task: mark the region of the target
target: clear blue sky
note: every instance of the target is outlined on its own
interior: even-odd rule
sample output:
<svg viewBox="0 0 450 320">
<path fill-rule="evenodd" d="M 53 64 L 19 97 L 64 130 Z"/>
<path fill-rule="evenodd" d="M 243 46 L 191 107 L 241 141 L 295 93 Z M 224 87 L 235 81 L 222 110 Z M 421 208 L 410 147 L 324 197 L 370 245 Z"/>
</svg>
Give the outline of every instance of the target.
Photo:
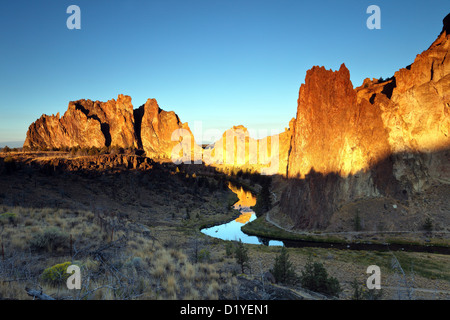
<svg viewBox="0 0 450 320">
<path fill-rule="evenodd" d="M 308 69 L 317 64 L 335 70 L 344 62 L 349 69 L 353 86 L 360 86 L 364 78 L 390 77 L 398 69 L 412 63 L 417 54 L 427 49 L 441 30 L 443 17 L 450 11 L 450 0 L 421 1 L 353 0 L 340 1 L 232 0 L 164 0 L 154 1 L 134 0 L 123 1 L 81 0 L 25 1 L 1 1 L 0 8 L 0 141 L 24 141 L 28 125 L 44 114 L 65 113 L 69 101 L 83 98 L 104 101 L 114 98 L 120 93 L 130 95 L 135 109 L 149 98 L 156 98 L 161 108 L 175 111 L 183 122 L 203 121 L 203 129 L 216 128 L 222 131 L 234 125 L 241 124 L 254 129 L 264 128 L 282 131 L 296 114 L 298 91 Z M 71 3 L 81 7 L 81 30 L 70 30 L 66 28 L 67 8 Z M 366 27 L 367 7 L 373 3 L 381 8 L 381 30 L 370 30 Z"/>
</svg>

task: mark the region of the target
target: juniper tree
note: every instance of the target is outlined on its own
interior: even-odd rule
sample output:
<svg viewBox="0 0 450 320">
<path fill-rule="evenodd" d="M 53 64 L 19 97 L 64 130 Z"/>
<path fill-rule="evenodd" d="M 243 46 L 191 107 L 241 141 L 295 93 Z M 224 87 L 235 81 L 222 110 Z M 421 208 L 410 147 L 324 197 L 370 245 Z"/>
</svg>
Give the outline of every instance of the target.
<svg viewBox="0 0 450 320">
<path fill-rule="evenodd" d="M 282 247 L 280 254 L 275 258 L 275 262 L 273 267 L 270 271 L 274 276 L 277 283 L 295 283 L 298 279 L 292 264 L 289 260 L 289 255 L 286 248 Z"/>
<path fill-rule="evenodd" d="M 331 296 L 338 296 L 342 290 L 339 283 L 337 279 L 333 277 L 329 277 L 327 272 L 323 264 L 318 262 L 312 262 L 311 256 L 309 257 L 304 269 L 301 273 L 300 278 L 300 282 L 303 287 L 312 291 L 320 293 Z"/>
<path fill-rule="evenodd" d="M 243 274 L 244 273 L 244 269 L 249 267 L 248 261 L 249 262 L 248 250 L 244 245 L 240 239 L 239 240 L 235 249 L 235 256 L 237 263 L 241 266 L 241 270 Z"/>
</svg>

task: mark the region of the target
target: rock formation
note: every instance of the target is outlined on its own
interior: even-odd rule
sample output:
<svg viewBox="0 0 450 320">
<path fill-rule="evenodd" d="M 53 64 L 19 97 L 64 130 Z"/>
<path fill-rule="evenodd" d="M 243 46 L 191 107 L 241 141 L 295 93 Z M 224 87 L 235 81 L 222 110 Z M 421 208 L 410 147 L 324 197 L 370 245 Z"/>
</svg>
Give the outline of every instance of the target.
<svg viewBox="0 0 450 320">
<path fill-rule="evenodd" d="M 288 178 L 281 196 L 279 208 L 270 216 L 281 225 L 294 228 L 326 228 L 335 212 L 344 204 L 352 201 L 374 197 L 388 197 L 405 202 L 414 194 L 425 190 L 435 184 L 450 184 L 450 14 L 444 20 L 442 32 L 427 50 L 417 56 L 412 64 L 399 70 L 388 80 L 365 79 L 361 87 L 354 88 L 350 80 L 350 72 L 343 63 L 337 72 L 316 66 L 307 72 L 304 84 L 300 86 L 296 118 L 291 121 L 285 132 L 259 140 L 252 138 L 245 127 L 237 126 L 226 131 L 213 148 L 202 149 L 197 145 L 187 124 L 181 122 L 175 113 L 161 110 L 155 99 L 150 99 L 142 106 L 134 110 L 129 96 L 119 95 L 117 99 L 104 102 L 85 100 L 72 101 L 63 117 L 44 115 L 30 126 L 24 146 L 32 148 L 94 147 L 114 146 L 143 149 L 151 158 L 177 158 L 186 161 L 202 159 L 206 164 L 254 169 L 265 174 L 280 174 Z"/>
<path fill-rule="evenodd" d="M 277 174 L 286 175 L 287 162 L 291 136 L 291 129 L 287 128 L 282 133 L 260 139 L 254 139 L 246 127 L 239 125 L 231 128 L 225 131 L 220 139 L 214 143 L 214 148 L 204 150 L 203 155 L 203 159 L 206 164 L 236 168 L 247 169 L 261 173 L 271 175 Z M 291 120 L 291 126 L 294 120 Z"/>
<path fill-rule="evenodd" d="M 84 100 L 73 101 L 69 103 L 68 109 L 62 118 L 59 117 L 59 113 L 55 116 L 50 116 L 44 115 L 29 127 L 24 145 L 24 147 L 37 148 L 90 147 L 116 146 L 126 148 L 133 147 L 137 147 L 136 136 L 134 128 L 133 108 L 130 96 L 119 95 L 117 100 L 113 99 L 107 102 Z"/>
<path fill-rule="evenodd" d="M 195 144 L 194 138 L 187 123 L 182 123 L 177 115 L 173 111 L 167 112 L 159 108 L 157 101 L 154 99 L 148 99 L 145 104 L 136 110 L 135 117 L 137 121 L 140 140 L 139 143 L 145 151 L 148 157 L 157 158 L 172 158 L 172 152 L 178 143 L 182 143 L 181 149 L 187 152 L 194 149 L 198 151 L 200 147 Z M 188 154 L 189 158 L 191 158 L 191 154 Z M 186 139 L 181 137 L 186 136 Z"/>
<path fill-rule="evenodd" d="M 59 114 L 50 116 L 44 115 L 29 127 L 24 147 L 39 149 L 46 149 L 72 147 L 90 148 L 95 147 L 99 148 L 112 146 L 126 148 L 142 148 L 146 153 L 147 157 L 156 158 L 171 158 L 173 148 L 181 142 L 180 148 L 187 154 L 191 150 L 198 150 L 199 146 L 195 145 L 193 137 L 187 123 L 182 123 L 173 111 L 169 112 L 160 109 L 155 99 L 150 99 L 143 105 L 134 111 L 130 96 L 120 94 L 117 99 L 104 102 L 85 100 L 73 101 L 69 103 L 68 109 L 61 119 Z M 180 154 L 176 155 L 181 158 L 184 154 Z M 185 155 L 190 157 L 193 152 Z M 178 129 L 184 130 L 179 132 Z"/>
<path fill-rule="evenodd" d="M 273 214 L 273 218 L 282 224 L 294 228 L 326 228 L 333 214 L 341 205 L 353 200 L 384 196 L 406 201 L 412 194 L 423 191 L 434 183 L 450 183 L 450 133 L 450 61 L 449 57 L 450 36 L 448 32 L 449 16 L 444 21 L 444 28 L 436 41 L 409 66 L 396 72 L 393 77 L 385 81 L 366 79 L 361 87 L 354 89 L 347 69 L 344 65 L 336 72 L 320 67 L 314 67 L 308 71 L 299 93 L 297 115 L 293 128 L 287 172 L 289 180 L 281 198 L 279 211 Z"/>
<path fill-rule="evenodd" d="M 288 176 L 303 178 L 312 170 L 323 174 L 334 173 L 346 176 L 368 168 L 389 154 L 390 150 L 387 133 L 383 126 L 380 109 L 365 100 L 358 103 L 356 93 L 350 80 L 350 73 L 343 63 L 338 71 L 334 72 L 321 67 L 314 67 L 307 72 L 305 83 L 301 85 L 298 102 L 298 107 L 289 159 Z"/>
<path fill-rule="evenodd" d="M 59 114 L 50 116 L 43 115 L 35 122 L 30 125 L 24 145 L 24 147 L 43 149 L 44 148 L 57 148 L 81 146 L 82 147 L 100 147 L 105 146 L 106 139 L 101 130 L 101 123 L 95 119 L 89 118 L 80 110 L 76 109 L 74 104 L 69 104 L 69 108 L 61 119 Z"/>
</svg>

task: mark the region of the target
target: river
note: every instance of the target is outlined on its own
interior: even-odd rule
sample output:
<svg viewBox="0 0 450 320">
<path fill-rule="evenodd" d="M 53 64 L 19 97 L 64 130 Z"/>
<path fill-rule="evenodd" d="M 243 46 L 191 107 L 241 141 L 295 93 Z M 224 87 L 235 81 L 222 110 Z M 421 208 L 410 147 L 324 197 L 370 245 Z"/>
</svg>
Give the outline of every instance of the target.
<svg viewBox="0 0 450 320">
<path fill-rule="evenodd" d="M 233 220 L 220 225 L 202 229 L 201 232 L 209 236 L 225 240 L 239 241 L 240 239 L 243 243 L 254 244 L 262 244 L 272 246 L 283 246 L 283 242 L 275 240 L 272 240 L 255 236 L 248 235 L 241 231 L 241 227 L 247 223 L 256 219 L 256 215 L 254 211 L 249 208 L 256 204 L 256 197 L 249 191 L 245 190 L 241 187 L 237 187 L 229 183 L 229 188 L 239 197 L 239 201 L 234 204 L 234 208 L 241 212 L 240 216 Z"/>
<path fill-rule="evenodd" d="M 247 223 L 256 219 L 256 213 L 249 208 L 256 204 L 256 197 L 249 191 L 229 183 L 229 188 L 238 196 L 239 201 L 234 204 L 234 208 L 241 212 L 239 217 L 226 223 L 219 225 L 202 229 L 201 232 L 209 236 L 225 240 L 237 241 L 241 240 L 243 243 L 254 244 L 260 244 L 272 246 L 301 247 L 316 247 L 340 249 L 360 250 L 393 251 L 399 250 L 404 251 L 427 252 L 431 253 L 450 254 L 450 248 L 448 247 L 407 244 L 392 244 L 362 243 L 331 243 L 314 241 L 292 240 L 285 240 L 281 241 L 274 239 L 259 237 L 245 234 L 240 228 Z"/>
</svg>

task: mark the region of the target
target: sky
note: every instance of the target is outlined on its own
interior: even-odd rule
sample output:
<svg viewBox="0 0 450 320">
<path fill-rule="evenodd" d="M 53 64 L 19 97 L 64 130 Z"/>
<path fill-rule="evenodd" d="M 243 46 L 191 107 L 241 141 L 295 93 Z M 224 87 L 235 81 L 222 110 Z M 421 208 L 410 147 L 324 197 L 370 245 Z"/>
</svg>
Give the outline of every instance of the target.
<svg viewBox="0 0 450 320">
<path fill-rule="evenodd" d="M 131 95 L 134 108 L 141 106 L 149 98 L 155 98 L 162 109 L 176 112 L 182 121 L 191 124 L 201 122 L 203 130 L 216 129 L 222 132 L 234 125 L 243 125 L 255 131 L 282 132 L 296 115 L 298 92 L 308 69 L 317 65 L 336 71 L 343 62 L 348 67 L 354 87 L 360 86 L 365 78 L 390 77 L 399 69 L 412 63 L 416 55 L 427 49 L 442 30 L 442 20 L 450 11 L 450 0 L 421 1 L 357 0 L 336 1 L 240 0 L 164 0 L 152 1 L 146 0 L 110 1 L 102 0 L 17 0 L 0 2 L 0 141 L 25 141 L 27 127 L 43 114 L 64 114 L 70 101 L 85 99 L 104 101 L 117 98 L 118 94 Z M 71 15 L 66 12 L 69 5 L 77 5 L 81 11 L 81 29 L 68 29 L 66 22 Z M 381 29 L 368 29 L 366 23 L 371 14 L 366 12 L 369 5 L 379 5 Z"/>
</svg>

